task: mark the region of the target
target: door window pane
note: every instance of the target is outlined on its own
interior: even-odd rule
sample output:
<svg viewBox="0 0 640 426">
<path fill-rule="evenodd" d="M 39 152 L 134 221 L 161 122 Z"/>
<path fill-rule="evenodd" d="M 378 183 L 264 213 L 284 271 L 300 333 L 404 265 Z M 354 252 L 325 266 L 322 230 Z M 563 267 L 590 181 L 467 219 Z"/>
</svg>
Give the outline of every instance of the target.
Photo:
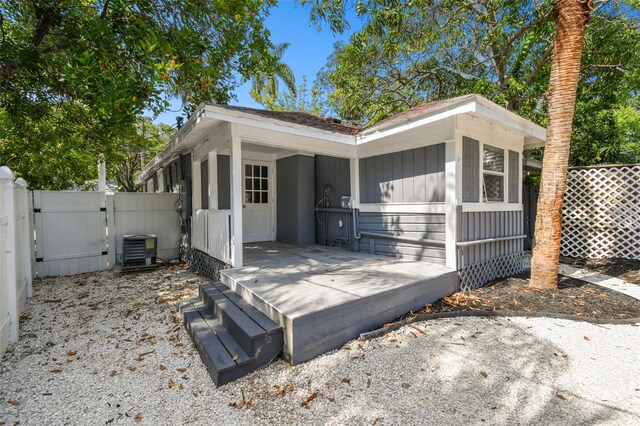
<svg viewBox="0 0 640 426">
<path fill-rule="evenodd" d="M 252 184 L 251 186 L 252 180 L 253 179 L 248 178 L 246 179 L 245 180 L 245 189 L 248 190 L 252 189 Z"/>
<path fill-rule="evenodd" d="M 245 164 L 245 176 L 247 177 L 251 177 L 252 175 L 252 166 L 247 164 L 246 166 Z"/>
<path fill-rule="evenodd" d="M 262 199 L 262 203 L 268 203 L 268 192 L 265 191 L 261 193 Z"/>
<path fill-rule="evenodd" d="M 253 168 L 253 176 L 255 177 L 259 177 L 260 175 L 260 166 L 256 165 L 254 165 Z"/>
<path fill-rule="evenodd" d="M 263 166 L 261 167 L 262 171 L 261 176 L 264 178 L 268 177 L 268 168 L 267 166 Z"/>
<path fill-rule="evenodd" d="M 245 194 L 245 203 L 252 203 L 252 193 L 250 191 L 246 191 Z"/>
</svg>

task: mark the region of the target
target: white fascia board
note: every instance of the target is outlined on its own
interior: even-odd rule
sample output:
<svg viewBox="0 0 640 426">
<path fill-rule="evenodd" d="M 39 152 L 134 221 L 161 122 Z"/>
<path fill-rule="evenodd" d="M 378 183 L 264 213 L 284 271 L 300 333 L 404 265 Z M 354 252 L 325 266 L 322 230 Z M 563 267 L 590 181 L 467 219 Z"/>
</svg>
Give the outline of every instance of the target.
<svg viewBox="0 0 640 426">
<path fill-rule="evenodd" d="M 449 106 L 444 110 L 428 116 L 388 129 L 372 133 L 357 136 L 357 144 L 359 145 L 396 134 L 400 133 L 422 126 L 453 116 L 471 112 L 475 112 L 476 106 L 476 102 L 472 100 L 466 99 L 462 105 L 457 105 Z"/>
<path fill-rule="evenodd" d="M 228 110 L 210 105 L 206 105 L 204 111 L 205 117 L 264 129 L 266 129 L 301 136 L 303 136 L 351 145 L 356 145 L 355 135 L 347 135 L 321 130 L 306 126 L 298 125 L 280 120 L 261 117 L 239 111 Z"/>
<path fill-rule="evenodd" d="M 509 127 L 521 133 L 530 140 L 542 141 L 543 145 L 546 138 L 546 129 L 502 107 L 478 95 L 476 105 L 476 113 L 483 115 L 493 120 L 500 122 Z"/>
</svg>

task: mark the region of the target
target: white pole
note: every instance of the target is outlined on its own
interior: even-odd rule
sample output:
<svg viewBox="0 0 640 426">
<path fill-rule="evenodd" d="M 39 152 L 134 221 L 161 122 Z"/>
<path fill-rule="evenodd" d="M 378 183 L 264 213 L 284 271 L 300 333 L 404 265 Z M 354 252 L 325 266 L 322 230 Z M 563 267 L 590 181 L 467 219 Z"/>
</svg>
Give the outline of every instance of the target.
<svg viewBox="0 0 640 426">
<path fill-rule="evenodd" d="M 104 160 L 104 158 L 101 158 L 98 163 L 98 191 L 101 192 L 105 192 L 106 190 L 106 164 Z"/>
</svg>

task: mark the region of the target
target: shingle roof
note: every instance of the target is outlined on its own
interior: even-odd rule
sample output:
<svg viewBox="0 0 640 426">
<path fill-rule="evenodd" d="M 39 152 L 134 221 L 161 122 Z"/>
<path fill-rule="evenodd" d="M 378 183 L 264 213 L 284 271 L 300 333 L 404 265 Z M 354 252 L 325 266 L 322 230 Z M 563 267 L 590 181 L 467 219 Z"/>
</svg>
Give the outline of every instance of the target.
<svg viewBox="0 0 640 426">
<path fill-rule="evenodd" d="M 431 110 L 433 110 L 448 106 L 464 100 L 469 100 L 477 96 L 474 94 L 447 99 L 434 101 L 425 103 L 396 114 L 367 127 L 360 132 L 363 133 L 370 133 L 399 125 L 421 116 Z"/>
<path fill-rule="evenodd" d="M 275 111 L 228 105 L 212 104 L 212 106 L 228 110 L 251 114 L 270 119 L 274 119 L 282 121 L 337 133 L 349 135 L 354 135 L 361 131 L 359 127 L 334 118 L 327 118 L 304 112 L 291 112 Z"/>
</svg>

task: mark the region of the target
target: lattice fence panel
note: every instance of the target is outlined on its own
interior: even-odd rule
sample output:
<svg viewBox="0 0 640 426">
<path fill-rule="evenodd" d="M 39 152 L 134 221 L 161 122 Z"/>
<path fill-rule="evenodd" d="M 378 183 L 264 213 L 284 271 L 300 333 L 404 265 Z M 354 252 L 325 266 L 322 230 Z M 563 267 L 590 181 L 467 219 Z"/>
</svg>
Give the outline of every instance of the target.
<svg viewBox="0 0 640 426">
<path fill-rule="evenodd" d="M 640 259 L 640 164 L 630 166 L 601 167 L 569 170 L 564 200 L 561 254 L 565 256 L 594 259 L 611 258 Z"/>
<path fill-rule="evenodd" d="M 230 268 L 230 265 L 220 261 L 196 249 L 191 249 L 188 263 L 191 270 L 214 280 L 220 280 L 220 271 L 224 269 Z"/>
<path fill-rule="evenodd" d="M 459 271 L 461 291 L 469 291 L 481 287 L 494 280 L 516 275 L 524 272 L 524 253 L 520 252 L 482 261 L 462 267 Z"/>
</svg>

